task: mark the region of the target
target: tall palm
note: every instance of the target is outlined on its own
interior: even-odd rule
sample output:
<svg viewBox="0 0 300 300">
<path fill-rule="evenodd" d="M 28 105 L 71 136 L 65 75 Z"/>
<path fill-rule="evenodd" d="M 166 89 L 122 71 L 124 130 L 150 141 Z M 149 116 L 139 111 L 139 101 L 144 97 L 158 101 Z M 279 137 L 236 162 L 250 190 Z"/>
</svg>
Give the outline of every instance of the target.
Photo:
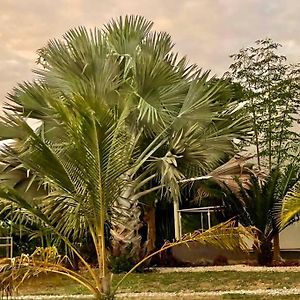
<svg viewBox="0 0 300 300">
<path fill-rule="evenodd" d="M 65 33 L 64 41 L 52 40 L 40 53 L 40 62 L 44 68 L 36 71 L 40 78 L 36 82 L 20 84 L 9 97 L 9 112 L 0 124 L 1 139 L 10 138 L 18 139 L 18 143 L 4 148 L 4 154 L 15 159 L 39 178 L 49 193 L 36 201 L 28 201 L 13 188 L 6 186 L 0 186 L 0 198 L 5 199 L 33 216 L 72 249 L 86 267 L 94 280 L 90 281 L 83 276 L 52 266 L 50 270 L 65 274 L 82 283 L 98 297 L 109 292 L 110 282 L 106 244 L 106 227 L 111 225 L 115 249 L 119 247 L 117 237 L 128 247 L 128 242 L 134 251 L 140 247 L 137 235 L 140 222 L 138 200 L 150 192 L 162 189 L 178 202 L 180 193 L 180 184 L 190 180 L 193 175 L 199 176 L 215 165 L 225 152 L 233 152 L 234 146 L 232 140 L 245 134 L 247 130 L 247 120 L 239 114 L 236 103 L 232 103 L 223 82 L 209 78 L 208 72 L 202 73 L 194 66 L 188 66 L 185 59 L 178 60 L 176 55 L 171 52 L 172 44 L 167 34 L 150 33 L 152 23 L 140 17 L 127 17 L 110 23 L 105 30 L 96 30 L 89 32 L 82 27 Z M 71 241 L 71 237 L 87 230 L 92 238 L 100 270 L 92 270 Z M 27 124 L 28 118 L 39 120 L 40 125 L 35 131 Z"/>
<path fill-rule="evenodd" d="M 25 116 L 41 120 L 43 125 L 39 128 L 39 135 L 54 143 L 59 143 L 65 147 L 68 143 L 64 128 L 60 124 L 64 122 L 55 120 L 55 116 L 71 108 L 78 111 L 85 109 L 94 115 L 96 127 L 107 123 L 116 130 L 113 140 L 116 153 L 129 157 L 122 163 L 128 167 L 114 183 L 117 191 L 110 212 L 115 218 L 111 220 L 111 234 L 113 238 L 113 247 L 118 254 L 131 250 L 136 257 L 140 247 L 140 238 L 138 232 L 140 225 L 140 211 L 138 200 L 147 193 L 161 188 L 178 203 L 180 194 L 180 180 L 187 178 L 204 175 L 215 167 L 225 153 L 233 153 L 234 149 L 233 139 L 245 136 L 248 128 L 247 119 L 241 115 L 236 103 L 231 101 L 230 90 L 225 82 L 209 78 L 208 72 L 202 73 L 193 65 L 188 65 L 186 59 L 178 59 L 178 55 L 172 52 L 173 45 L 168 34 L 149 32 L 153 24 L 140 17 L 127 17 L 113 21 L 107 25 L 104 31 L 96 30 L 90 33 L 83 28 L 69 31 L 65 36 L 65 41 L 51 41 L 48 46 L 40 51 L 40 61 L 44 69 L 36 71 L 40 76 L 41 81 L 33 84 L 24 83 L 9 97 L 13 104 L 8 108 Z M 0 124 L 3 137 L 22 138 L 22 132 L 4 124 Z M 119 141 L 126 142 L 129 148 L 118 149 Z M 130 164 L 134 160 L 138 161 L 137 167 L 133 168 Z M 111 169 L 115 160 L 113 156 L 109 161 Z M 118 124 L 110 125 L 115 120 Z M 149 147 L 149 140 L 153 141 Z"/>
</svg>

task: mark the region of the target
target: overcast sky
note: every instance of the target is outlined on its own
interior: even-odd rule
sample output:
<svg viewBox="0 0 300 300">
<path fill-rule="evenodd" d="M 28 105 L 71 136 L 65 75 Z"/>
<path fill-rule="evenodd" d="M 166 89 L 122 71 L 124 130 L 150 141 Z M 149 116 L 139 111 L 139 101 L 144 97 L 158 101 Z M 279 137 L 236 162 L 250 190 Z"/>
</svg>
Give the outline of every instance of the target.
<svg viewBox="0 0 300 300">
<path fill-rule="evenodd" d="M 18 82 L 32 78 L 31 72 L 36 58 L 36 49 L 43 47 L 49 38 L 60 38 L 62 34 L 70 28 L 82 25 L 89 27 L 100 27 L 111 18 L 127 14 L 138 14 L 154 21 L 156 30 L 166 31 L 170 33 L 176 45 L 175 50 L 188 56 L 191 62 L 196 63 L 206 69 L 211 69 L 213 73 L 220 75 L 227 69 L 230 63 L 229 55 L 236 52 L 241 48 L 251 45 L 256 39 L 268 37 L 284 45 L 282 52 L 288 57 L 291 62 L 300 62 L 300 0 L 157 0 L 0 0 L 0 104 L 4 102 L 6 93 Z"/>
</svg>

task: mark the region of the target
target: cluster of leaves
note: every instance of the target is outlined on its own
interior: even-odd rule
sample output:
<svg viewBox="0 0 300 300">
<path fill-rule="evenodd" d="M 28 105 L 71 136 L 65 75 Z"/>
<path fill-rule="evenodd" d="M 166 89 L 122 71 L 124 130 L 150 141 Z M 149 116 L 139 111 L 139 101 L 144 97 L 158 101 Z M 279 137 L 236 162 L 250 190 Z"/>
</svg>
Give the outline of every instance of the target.
<svg viewBox="0 0 300 300">
<path fill-rule="evenodd" d="M 299 219 L 291 217 L 295 215 L 295 211 L 290 210 L 290 213 L 288 221 L 283 222 L 283 212 L 287 210 L 285 197 L 291 189 L 297 182 L 300 178 L 299 165 L 295 164 L 290 164 L 281 169 L 277 168 L 273 169 L 262 183 L 257 177 L 251 176 L 249 185 L 246 189 L 237 179 L 240 188 L 238 193 L 233 193 L 229 188 L 224 199 L 224 203 L 228 210 L 233 212 L 239 222 L 245 226 L 251 225 L 256 227 L 258 231 L 257 235 L 260 243 L 259 249 L 262 251 L 258 256 L 258 260 L 260 264 L 271 264 L 272 260 L 271 249 L 272 251 L 272 240 L 278 233 L 291 224 Z"/>
</svg>

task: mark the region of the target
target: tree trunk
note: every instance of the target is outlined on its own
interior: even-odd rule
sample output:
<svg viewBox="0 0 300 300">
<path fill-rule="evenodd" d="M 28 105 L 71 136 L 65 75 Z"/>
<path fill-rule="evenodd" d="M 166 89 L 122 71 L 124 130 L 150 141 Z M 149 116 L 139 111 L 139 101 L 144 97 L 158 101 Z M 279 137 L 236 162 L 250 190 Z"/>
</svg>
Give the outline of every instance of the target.
<svg viewBox="0 0 300 300">
<path fill-rule="evenodd" d="M 112 223 L 111 231 L 110 231 L 112 239 L 111 243 L 112 251 L 112 255 L 115 256 L 129 255 L 131 257 L 135 260 L 139 258 L 141 249 L 141 237 L 139 231 L 142 225 L 140 220 L 141 210 L 137 203 L 131 203 L 129 200 L 127 205 L 122 207 L 118 206 L 117 212 Z"/>
<path fill-rule="evenodd" d="M 147 240 L 146 251 L 145 255 L 148 255 L 152 253 L 152 252 L 156 247 L 155 248 L 156 236 L 156 226 L 155 217 L 156 219 L 155 211 L 156 211 L 154 206 L 150 206 L 145 212 L 144 221 L 146 222 L 147 226 Z"/>
<path fill-rule="evenodd" d="M 112 279 L 112 275 L 108 267 L 108 254 L 105 241 L 105 213 L 102 209 L 100 216 L 99 227 L 96 228 L 97 236 L 93 235 L 93 239 L 96 251 L 97 257 L 98 267 L 98 271 L 94 278 L 95 280 L 95 287 L 97 292 L 94 295 L 96 299 L 109 299 L 111 292 Z"/>
<path fill-rule="evenodd" d="M 258 250 L 257 257 L 257 261 L 259 265 L 264 266 L 271 266 L 272 264 L 273 259 L 272 246 L 272 242 L 264 237 L 260 237 L 259 239 L 260 243 L 260 246 Z"/>
<path fill-rule="evenodd" d="M 112 274 L 110 272 L 106 272 L 106 274 L 101 280 L 101 292 L 103 296 L 103 298 L 106 297 L 106 298 L 110 295 L 112 283 Z"/>
<path fill-rule="evenodd" d="M 282 262 L 283 260 L 280 254 L 280 241 L 279 232 L 275 233 L 273 241 L 273 257 L 274 261 L 278 263 L 278 262 Z"/>
<path fill-rule="evenodd" d="M 141 215 L 141 209 L 139 205 L 139 201 L 131 199 L 134 193 L 132 184 L 130 184 L 130 178 L 127 178 L 128 183 L 124 189 L 123 193 L 121 195 L 113 205 L 112 210 L 112 217 L 110 235 L 111 233 L 111 245 L 112 255 L 116 257 L 122 256 L 126 256 L 132 259 L 134 262 L 139 260 L 141 255 L 141 236 L 139 231 L 142 226 Z"/>
</svg>

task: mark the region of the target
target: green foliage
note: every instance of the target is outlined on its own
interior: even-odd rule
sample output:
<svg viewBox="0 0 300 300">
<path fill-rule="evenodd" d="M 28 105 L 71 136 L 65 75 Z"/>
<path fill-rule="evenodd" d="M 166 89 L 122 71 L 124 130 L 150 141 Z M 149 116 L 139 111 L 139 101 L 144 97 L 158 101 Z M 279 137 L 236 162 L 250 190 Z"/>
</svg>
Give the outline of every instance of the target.
<svg viewBox="0 0 300 300">
<path fill-rule="evenodd" d="M 124 228 L 132 246 L 140 247 L 138 238 L 132 238 L 131 234 L 138 232 L 139 219 L 138 202 L 140 198 L 154 191 L 161 190 L 172 199 L 178 199 L 180 195 L 181 180 L 204 174 L 215 166 L 226 155 L 234 153 L 236 139 L 247 136 L 249 126 L 248 119 L 243 115 L 226 82 L 209 77 L 209 72 L 203 72 L 194 65 L 188 65 L 186 58 L 179 59 L 177 54 L 172 51 L 172 43 L 168 34 L 151 32 L 152 23 L 141 17 L 126 17 L 110 22 L 103 30 L 97 29 L 89 31 L 82 27 L 68 31 L 61 40 L 51 40 L 46 47 L 39 51 L 39 63 L 42 68 L 35 71 L 38 76 L 36 82 L 19 84 L 9 96 L 9 103 L 6 107 L 6 115 L 2 117 L 0 139 L 18 138 L 18 142 L 3 148 L 3 157 L 15 159 L 19 165 L 32 173 L 48 193 L 30 200 L 12 186 L 0 185 L 0 196 L 2 208 L 9 203 L 14 207 L 11 211 L 15 218 L 20 218 L 24 212 L 32 222 L 37 222 L 76 254 L 89 272 L 93 280 L 83 283 L 98 297 L 109 292 L 110 278 L 107 266 L 106 245 L 107 234 L 106 225 L 111 223 L 111 232 L 121 239 Z M 93 270 L 80 254 L 74 241 L 82 239 L 87 233 L 92 237 L 100 270 Z M 35 130 L 28 123 L 28 118 L 39 120 Z"/>
<path fill-rule="evenodd" d="M 231 191 L 226 199 L 227 203 L 235 203 L 235 207 L 240 221 L 245 225 L 250 223 L 263 233 L 263 234 L 268 240 L 272 240 L 275 233 L 284 228 L 279 228 L 281 217 L 281 210 L 284 197 L 299 178 L 299 166 L 292 164 L 287 166 L 281 171 L 277 168 L 272 170 L 264 182 L 260 182 L 256 177 L 252 176 L 251 179 L 251 185 L 249 189 L 243 188 L 240 184 L 240 193 L 236 196 Z"/>
<path fill-rule="evenodd" d="M 292 157 L 297 156 L 299 140 L 299 135 L 293 126 L 299 121 L 299 108 L 300 76 L 300 68 L 299 64 L 294 65 L 285 63 L 287 59 L 285 56 L 278 54 L 281 45 L 268 38 L 256 41 L 256 45 L 240 50 L 239 53 L 231 55 L 234 61 L 231 65 L 229 72 L 226 73 L 226 77 L 239 84 L 243 92 L 241 100 L 245 105 L 245 110 L 252 114 L 253 139 L 252 143 L 256 148 L 258 162 L 259 166 L 266 165 L 270 171 L 274 166 L 290 161 Z"/>
<path fill-rule="evenodd" d="M 126 273 L 127 272 L 131 270 L 134 266 L 136 262 L 135 261 L 132 257 L 131 255 L 123 255 L 119 256 L 111 256 L 109 259 L 109 263 L 111 272 L 114 274 Z M 144 271 L 145 269 L 145 267 L 143 265 L 138 268 L 135 271 L 140 273 Z"/>
<path fill-rule="evenodd" d="M 284 227 L 292 221 L 297 220 L 299 221 L 300 207 L 300 192 L 299 194 L 300 188 L 300 182 L 298 181 L 284 198 L 282 208 L 282 221 L 281 226 Z"/>
<path fill-rule="evenodd" d="M 239 222 L 244 225 L 251 225 L 256 227 L 258 231 L 257 235 L 260 242 L 258 260 L 260 264 L 270 264 L 272 261 L 271 249 L 272 251 L 272 241 L 274 235 L 278 233 L 292 222 L 285 223 L 285 227 L 281 225 L 282 213 L 284 197 L 299 178 L 299 166 L 291 163 L 282 170 L 278 168 L 273 169 L 264 182 L 260 182 L 255 176 L 251 176 L 250 183 L 251 183 L 249 188 L 245 188 L 237 181 L 240 185 L 240 192 L 236 194 L 229 190 L 226 198 L 224 198 L 226 205 L 235 212 Z"/>
<path fill-rule="evenodd" d="M 112 273 L 117 274 L 127 272 L 134 266 L 134 261 L 133 261 L 131 256 L 122 255 L 120 256 L 115 256 L 111 257 L 110 261 L 110 265 Z"/>
</svg>

